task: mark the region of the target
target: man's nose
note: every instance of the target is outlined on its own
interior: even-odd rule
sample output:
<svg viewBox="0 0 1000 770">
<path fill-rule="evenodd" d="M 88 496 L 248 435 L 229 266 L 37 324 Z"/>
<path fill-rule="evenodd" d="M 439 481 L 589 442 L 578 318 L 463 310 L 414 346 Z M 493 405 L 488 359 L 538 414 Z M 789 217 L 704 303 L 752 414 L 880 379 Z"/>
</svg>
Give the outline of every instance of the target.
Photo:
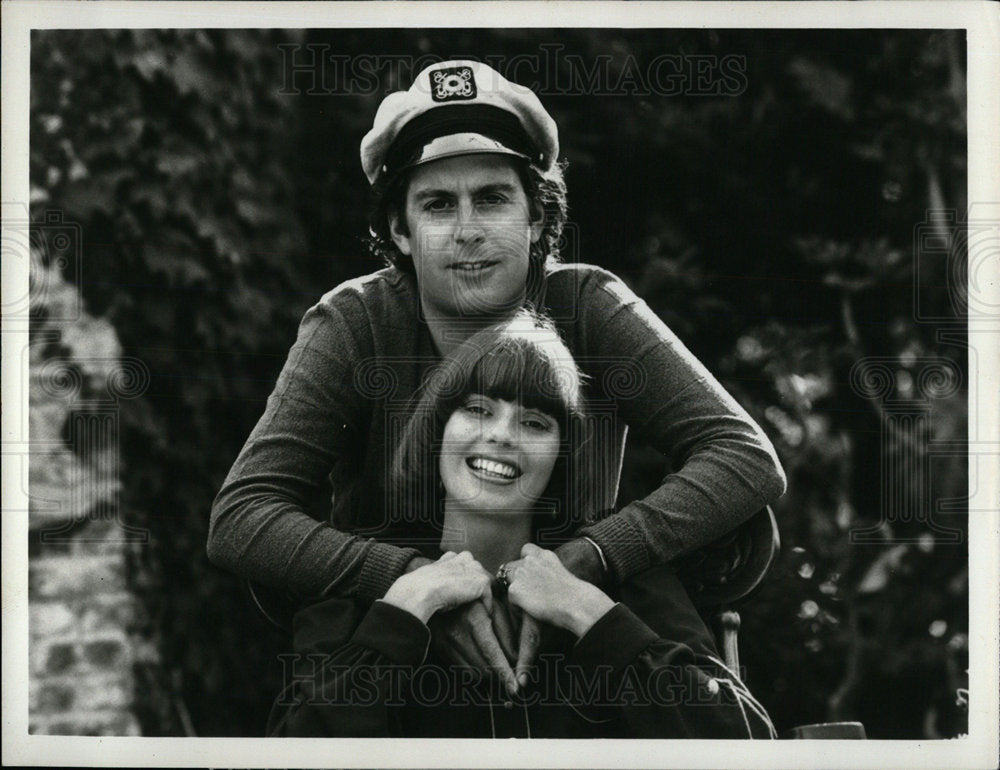
<svg viewBox="0 0 1000 770">
<path fill-rule="evenodd" d="M 455 242 L 460 243 L 473 242 L 483 237 L 483 233 L 482 224 L 478 215 L 471 203 L 467 202 L 460 202 L 457 208 L 455 228 Z"/>
</svg>

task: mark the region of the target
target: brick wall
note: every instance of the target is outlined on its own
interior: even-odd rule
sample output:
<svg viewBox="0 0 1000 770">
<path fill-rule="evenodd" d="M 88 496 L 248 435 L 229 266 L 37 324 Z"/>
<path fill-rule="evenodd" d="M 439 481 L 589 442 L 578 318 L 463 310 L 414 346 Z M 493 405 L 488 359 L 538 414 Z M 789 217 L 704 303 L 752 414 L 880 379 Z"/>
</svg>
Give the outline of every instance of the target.
<svg viewBox="0 0 1000 770">
<path fill-rule="evenodd" d="M 141 546 L 144 534 L 124 526 L 119 509 L 118 412 L 121 399 L 140 395 L 146 384 L 142 365 L 123 359 L 114 329 L 105 321 L 87 315 L 75 288 L 37 263 L 32 266 L 33 309 L 29 363 L 30 374 L 29 553 L 29 729 L 32 734 L 138 735 L 133 672 L 136 664 L 156 656 L 136 633 L 142 610 L 129 589 L 125 571 L 129 550 Z"/>
</svg>

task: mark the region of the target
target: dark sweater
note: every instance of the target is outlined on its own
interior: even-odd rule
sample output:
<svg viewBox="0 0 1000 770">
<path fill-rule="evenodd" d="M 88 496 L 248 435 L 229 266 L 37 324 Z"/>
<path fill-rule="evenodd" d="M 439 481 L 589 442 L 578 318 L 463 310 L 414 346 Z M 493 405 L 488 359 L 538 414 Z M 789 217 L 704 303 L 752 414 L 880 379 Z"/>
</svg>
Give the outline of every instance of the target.
<svg viewBox="0 0 1000 770">
<path fill-rule="evenodd" d="M 654 601 L 617 603 L 578 640 L 566 633 L 539 656 L 526 689 L 513 699 L 491 682 L 474 682 L 470 670 L 445 665 L 430 652 L 430 630 L 414 616 L 386 602 L 365 603 L 347 599 L 326 599 L 300 611 L 295 618 L 295 655 L 284 658 L 286 687 L 272 708 L 267 734 L 273 736 L 325 737 L 722 738 L 770 737 L 769 728 L 742 686 L 720 664 L 711 637 L 677 579 L 664 568 L 637 577 L 656 587 Z M 654 595 L 638 586 L 629 599 Z"/>
<path fill-rule="evenodd" d="M 345 283 L 325 295 L 306 315 L 263 415 L 236 460 L 213 506 L 207 552 L 215 563 L 244 576 L 306 596 L 346 596 L 371 601 L 381 597 L 417 551 L 436 537 L 435 528 L 384 499 L 391 456 L 409 414 L 410 400 L 429 368 L 440 360 L 422 316 L 414 277 L 391 268 Z M 719 537 L 783 493 L 785 480 L 771 443 L 756 424 L 640 298 L 611 273 L 589 265 L 559 265 L 547 277 L 545 308 L 588 379 L 587 400 L 596 427 L 592 482 L 605 510 L 614 505 L 626 430 L 665 454 L 674 469 L 655 492 L 589 524 L 568 510 L 562 518 L 600 545 L 618 582 Z"/>
</svg>

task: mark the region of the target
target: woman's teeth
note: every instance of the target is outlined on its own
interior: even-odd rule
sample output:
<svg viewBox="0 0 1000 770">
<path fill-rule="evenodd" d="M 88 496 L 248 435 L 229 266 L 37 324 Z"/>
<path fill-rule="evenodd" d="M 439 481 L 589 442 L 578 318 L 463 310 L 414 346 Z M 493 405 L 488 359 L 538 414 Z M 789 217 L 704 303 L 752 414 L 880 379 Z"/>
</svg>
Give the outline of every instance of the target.
<svg viewBox="0 0 1000 770">
<path fill-rule="evenodd" d="M 478 458 L 471 458 L 468 462 L 469 467 L 473 469 L 490 475 L 494 475 L 501 478 L 510 479 L 516 478 L 520 473 L 517 468 L 509 464 L 477 457 Z"/>
</svg>

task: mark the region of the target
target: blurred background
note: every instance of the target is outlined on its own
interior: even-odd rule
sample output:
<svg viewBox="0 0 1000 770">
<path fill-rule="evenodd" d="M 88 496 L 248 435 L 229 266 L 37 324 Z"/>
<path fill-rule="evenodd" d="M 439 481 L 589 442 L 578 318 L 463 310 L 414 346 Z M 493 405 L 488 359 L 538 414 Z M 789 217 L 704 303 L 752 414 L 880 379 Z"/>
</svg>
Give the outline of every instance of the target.
<svg viewBox="0 0 1000 770">
<path fill-rule="evenodd" d="M 604 266 L 622 276 L 705 362 L 772 437 L 789 476 L 789 493 L 776 504 L 783 550 L 765 588 L 743 611 L 742 656 L 749 684 L 779 728 L 827 720 L 861 720 L 872 738 L 950 738 L 966 731 L 968 592 L 966 538 L 968 350 L 964 306 L 966 178 L 965 47 L 963 32 L 916 30 L 384 30 L 51 30 L 31 35 L 31 437 L 49 439 L 31 458 L 31 720 L 33 733 L 259 736 L 279 685 L 285 640 L 252 611 L 241 581 L 207 563 L 205 545 L 211 500 L 264 406 L 304 311 L 337 282 L 382 267 L 364 252 L 366 189 L 357 150 L 381 99 L 435 59 L 477 57 L 538 92 L 559 125 L 572 207 L 563 257 Z M 654 486 L 665 470 L 657 453 L 630 445 L 620 495 L 625 503 Z"/>
</svg>

